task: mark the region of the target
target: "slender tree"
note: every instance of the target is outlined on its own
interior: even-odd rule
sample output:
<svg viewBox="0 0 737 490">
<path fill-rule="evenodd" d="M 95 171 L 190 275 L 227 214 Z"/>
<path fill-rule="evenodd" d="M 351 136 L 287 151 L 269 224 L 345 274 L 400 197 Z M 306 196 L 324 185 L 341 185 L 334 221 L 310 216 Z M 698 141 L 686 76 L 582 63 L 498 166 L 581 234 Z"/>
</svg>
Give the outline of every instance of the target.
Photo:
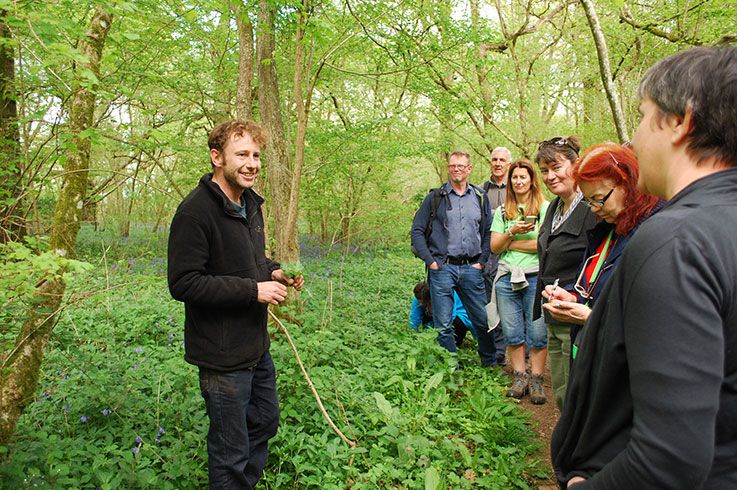
<svg viewBox="0 0 737 490">
<path fill-rule="evenodd" d="M 80 40 L 78 49 L 83 61 L 78 64 L 78 71 L 86 73 L 77 77 L 69 103 L 69 129 L 73 143 L 65 153 L 65 176 L 55 209 L 50 238 L 50 246 L 55 253 L 62 257 L 73 257 L 87 185 L 91 144 L 87 131 L 93 126 L 96 96 L 94 84 L 90 82 L 90 72 L 98 80 L 101 57 L 107 34 L 112 22 L 112 16 L 104 7 L 97 5 L 84 38 Z M 44 351 L 50 337 L 66 285 L 61 275 L 42 282 L 38 290 L 34 302 L 28 312 L 12 350 L 0 357 L 0 444 L 7 444 L 24 409 L 31 400 L 37 384 Z"/>
<path fill-rule="evenodd" d="M 19 147 L 19 134 L 15 84 L 15 62 L 10 31 L 6 22 L 7 11 L 0 9 L 0 159 L 5 163 L 0 171 L 0 242 L 11 240 L 19 240 L 25 233 L 24 220 L 18 215 L 17 206 L 21 191 L 20 183 L 22 176 Z"/>
<path fill-rule="evenodd" d="M 620 102 L 620 98 L 615 84 L 613 78 L 609 60 L 609 53 L 605 37 L 601 27 L 595 6 L 591 0 L 581 0 L 593 37 L 596 48 L 599 64 L 599 70 L 601 78 L 607 97 L 619 139 L 623 143 L 629 140 L 624 114 Z"/>
</svg>

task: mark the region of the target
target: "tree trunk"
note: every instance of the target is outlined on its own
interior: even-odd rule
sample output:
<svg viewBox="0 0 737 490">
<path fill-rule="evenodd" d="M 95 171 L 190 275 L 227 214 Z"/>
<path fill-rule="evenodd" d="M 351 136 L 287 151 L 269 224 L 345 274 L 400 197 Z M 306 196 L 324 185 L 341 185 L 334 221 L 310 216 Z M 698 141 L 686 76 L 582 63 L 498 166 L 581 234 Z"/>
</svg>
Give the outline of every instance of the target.
<svg viewBox="0 0 737 490">
<path fill-rule="evenodd" d="M 279 87 L 274 57 L 275 42 L 274 27 L 274 19 L 275 13 L 268 0 L 259 0 L 258 53 L 259 93 L 259 103 L 262 122 L 269 135 L 268 160 L 269 173 L 268 178 L 271 202 L 270 208 L 273 219 L 273 234 L 275 243 L 273 256 L 280 261 L 290 261 L 299 259 L 299 250 L 295 227 L 288 224 L 290 214 L 288 207 L 291 203 L 292 172 L 290 165 L 286 136 L 280 105 Z"/>
<path fill-rule="evenodd" d="M 621 143 L 629 141 L 625 120 L 616 87 L 613 81 L 609 60 L 608 50 L 605 38 L 599 22 L 595 7 L 591 0 L 581 0 L 595 42 L 599 64 L 601 78 L 605 90 L 619 138 Z"/>
<path fill-rule="evenodd" d="M 2 356 L 0 370 L 0 445 L 7 444 L 25 407 L 31 401 L 36 388 L 45 347 L 50 337 L 66 286 L 64 279 L 49 279 L 39 287 L 34 303 L 29 309 L 12 351 Z M 74 257 L 76 239 L 87 185 L 91 142 L 84 132 L 92 127 L 95 105 L 95 94 L 92 87 L 76 85 L 75 90 L 70 99 L 69 131 L 73 136 L 73 145 L 66 153 L 65 176 L 55 209 L 50 238 L 51 247 L 60 257 Z M 106 37 L 112 21 L 112 16 L 98 5 L 84 38 L 79 42 L 79 51 L 86 61 L 79 64 L 81 69 L 90 71 L 99 77 L 99 65 Z"/>
<path fill-rule="evenodd" d="M 18 201 L 22 191 L 21 185 L 22 171 L 19 148 L 20 139 L 19 134 L 15 84 L 15 65 L 14 54 L 11 42 L 11 34 L 5 21 L 6 11 L 2 10 L 0 14 L 0 159 L 3 163 L 4 168 L 0 169 L 0 202 L 8 203 L 0 205 L 0 242 L 6 242 L 10 240 L 20 241 L 25 234 L 25 221 L 18 211 Z"/>
<path fill-rule="evenodd" d="M 252 120 L 252 108 L 253 104 L 252 99 L 253 63 L 253 27 L 246 12 L 243 8 L 242 0 L 234 0 L 228 5 L 236 20 L 239 37 L 239 55 L 238 74 L 235 105 L 236 111 L 236 117 L 240 119 Z"/>
</svg>

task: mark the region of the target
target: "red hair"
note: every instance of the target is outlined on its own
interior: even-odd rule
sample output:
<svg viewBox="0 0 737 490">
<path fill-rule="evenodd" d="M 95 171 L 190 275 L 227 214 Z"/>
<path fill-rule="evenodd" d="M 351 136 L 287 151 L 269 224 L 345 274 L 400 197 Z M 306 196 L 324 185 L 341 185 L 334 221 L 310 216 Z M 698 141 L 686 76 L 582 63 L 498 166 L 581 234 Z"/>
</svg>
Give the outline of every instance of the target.
<svg viewBox="0 0 737 490">
<path fill-rule="evenodd" d="M 612 142 L 606 142 L 588 148 L 574 166 L 573 177 L 577 184 L 581 182 L 596 182 L 606 180 L 611 181 L 615 186 L 625 190 L 625 206 L 617 218 L 616 229 L 617 235 L 622 236 L 626 235 L 640 223 L 642 219 L 650 214 L 658 202 L 659 198 L 640 192 L 637 187 L 639 167 L 636 155 L 631 149 Z"/>
</svg>

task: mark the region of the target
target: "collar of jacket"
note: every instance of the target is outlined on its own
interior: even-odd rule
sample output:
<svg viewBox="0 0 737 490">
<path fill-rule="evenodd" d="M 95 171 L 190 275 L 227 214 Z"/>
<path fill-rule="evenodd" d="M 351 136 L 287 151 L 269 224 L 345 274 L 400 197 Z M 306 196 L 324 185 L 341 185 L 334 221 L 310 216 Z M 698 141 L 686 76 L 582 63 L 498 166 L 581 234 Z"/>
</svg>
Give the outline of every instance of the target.
<svg viewBox="0 0 737 490">
<path fill-rule="evenodd" d="M 220 202 L 223 208 L 225 214 L 232 217 L 242 219 L 241 215 L 236 212 L 231 204 L 231 200 L 227 197 L 219 186 L 212 181 L 213 174 L 209 173 L 202 176 L 199 183 L 210 192 L 210 194 Z M 243 194 L 246 204 L 249 217 L 263 204 L 264 200 L 261 196 L 251 189 L 246 189 Z"/>
<path fill-rule="evenodd" d="M 554 236 L 566 232 L 577 236 L 582 233 L 582 229 L 590 212 L 589 208 L 579 201 L 576 207 L 562 224 L 553 232 L 544 234 L 548 236 Z M 541 230 L 545 231 L 552 228 L 552 221 L 554 217 L 555 211 L 561 198 L 557 197 L 549 204 L 545 219 L 545 224 L 550 224 L 550 226 L 541 226 Z"/>
</svg>

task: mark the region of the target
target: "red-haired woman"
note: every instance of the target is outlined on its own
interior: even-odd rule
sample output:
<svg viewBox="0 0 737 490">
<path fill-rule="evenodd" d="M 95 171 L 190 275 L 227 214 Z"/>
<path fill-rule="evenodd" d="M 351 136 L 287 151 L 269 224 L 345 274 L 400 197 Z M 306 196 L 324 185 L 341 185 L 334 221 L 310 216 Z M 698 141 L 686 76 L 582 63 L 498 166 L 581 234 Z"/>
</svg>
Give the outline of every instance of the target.
<svg viewBox="0 0 737 490">
<path fill-rule="evenodd" d="M 572 349 L 571 358 L 575 359 L 577 350 L 576 337 L 588 317 L 597 298 L 614 271 L 625 246 L 641 223 L 664 206 L 665 201 L 640 192 L 637 187 L 639 168 L 635 153 L 628 148 L 609 142 L 590 147 L 574 168 L 573 176 L 583 195 L 582 201 L 588 206 L 600 221 L 588 235 L 588 245 L 583 263 L 579 269 L 578 278 L 570 293 L 561 287 L 547 286 L 541 295 L 549 301 L 542 306 L 557 320 L 575 324 L 571 332 Z"/>
</svg>

